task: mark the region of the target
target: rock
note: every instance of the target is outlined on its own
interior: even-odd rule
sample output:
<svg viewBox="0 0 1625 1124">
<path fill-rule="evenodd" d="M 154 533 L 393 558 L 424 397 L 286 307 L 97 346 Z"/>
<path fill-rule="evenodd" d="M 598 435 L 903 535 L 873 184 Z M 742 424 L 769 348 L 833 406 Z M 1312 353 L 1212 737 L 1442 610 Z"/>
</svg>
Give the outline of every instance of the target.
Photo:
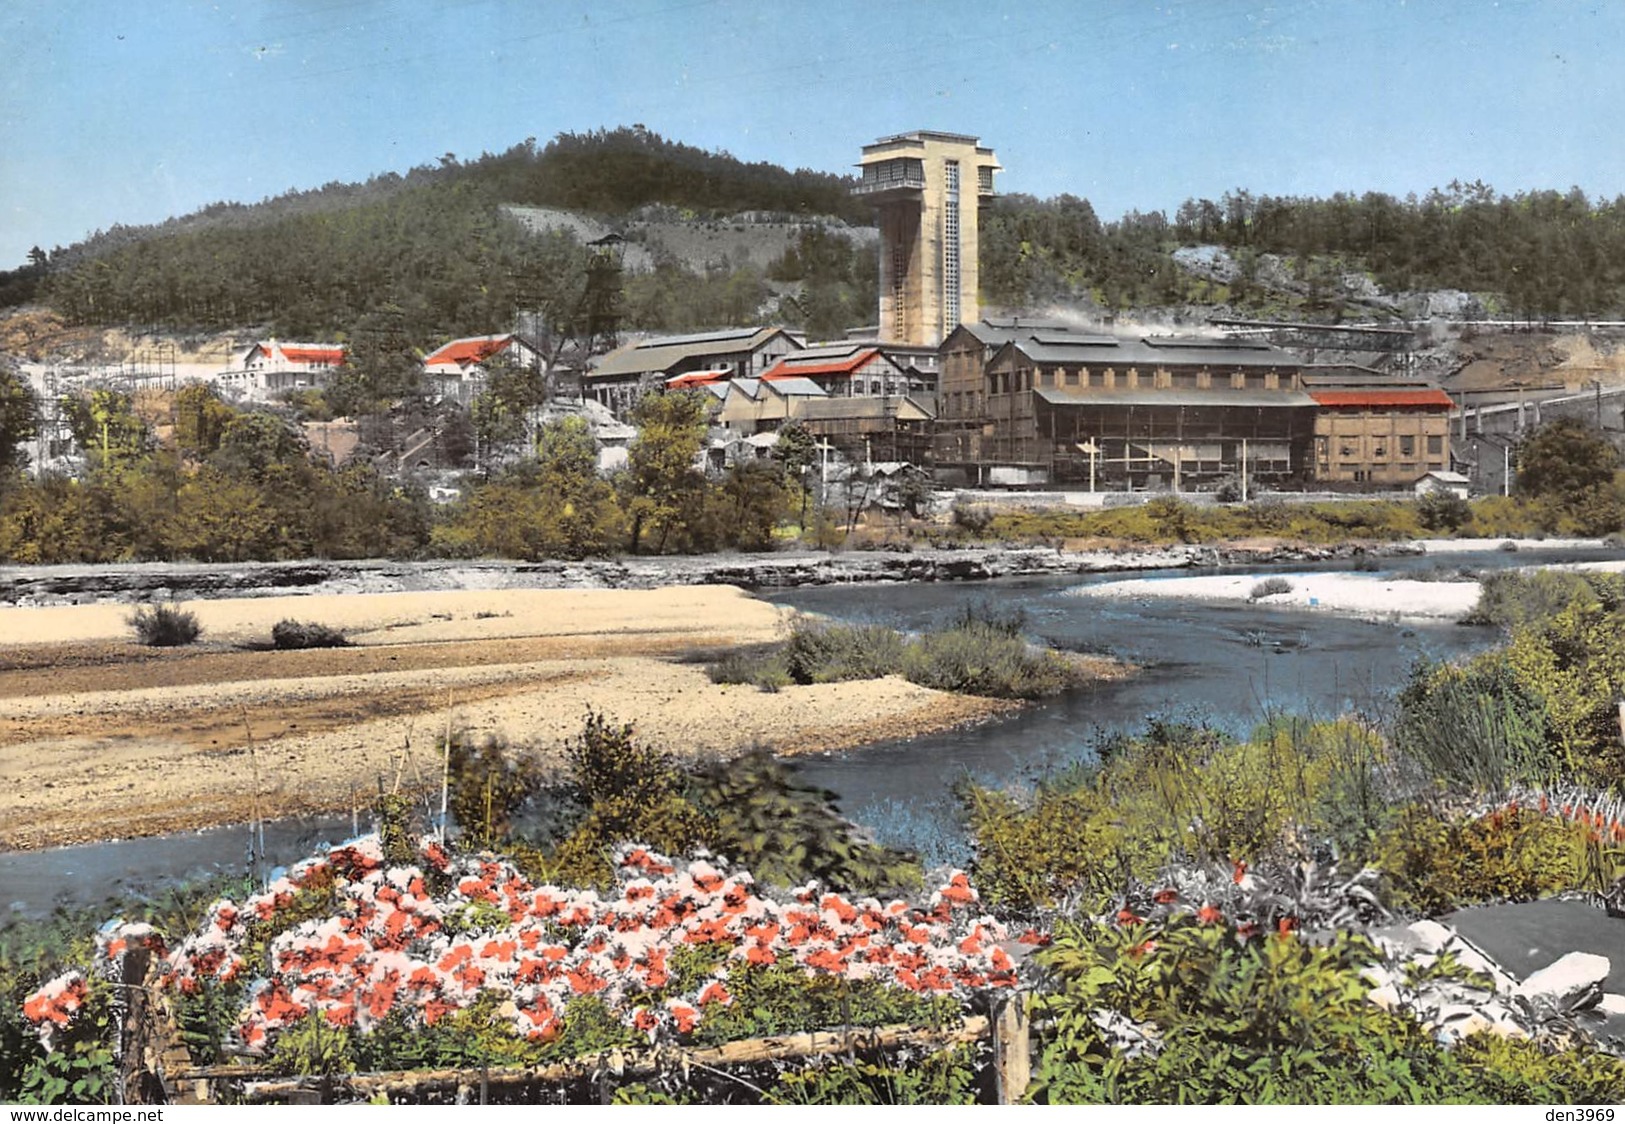
<svg viewBox="0 0 1625 1124">
<path fill-rule="evenodd" d="M 1445 949 L 1455 935 L 1449 928 L 1433 920 L 1422 920 L 1408 926 L 1406 930 L 1416 941 L 1415 947 L 1421 951 L 1429 953 L 1436 953 Z"/>
<path fill-rule="evenodd" d="M 1600 993 L 1601 985 L 1612 969 L 1608 957 L 1582 952 L 1571 952 L 1531 975 L 1515 989 L 1514 994 L 1531 1000 L 1548 1002 L 1562 1008 L 1571 1008 L 1583 1004 L 1591 993 Z"/>
<path fill-rule="evenodd" d="M 1625 995 L 1610 993 L 1603 993 L 1593 1010 L 1608 1016 L 1625 1016 Z"/>
</svg>

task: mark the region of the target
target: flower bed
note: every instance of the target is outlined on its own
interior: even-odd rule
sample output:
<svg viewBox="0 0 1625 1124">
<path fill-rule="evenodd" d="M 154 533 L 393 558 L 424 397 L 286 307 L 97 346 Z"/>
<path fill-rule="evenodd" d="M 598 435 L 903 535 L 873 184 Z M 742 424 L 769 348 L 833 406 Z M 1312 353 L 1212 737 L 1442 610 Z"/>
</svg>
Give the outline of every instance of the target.
<svg viewBox="0 0 1625 1124">
<path fill-rule="evenodd" d="M 725 869 L 703 858 L 681 865 L 641 847 L 625 847 L 617 856 L 618 881 L 609 893 L 533 884 L 503 858 L 488 854 L 454 858 L 435 841 L 424 843 L 417 866 L 387 866 L 378 837 L 365 836 L 297 865 L 244 902 L 215 901 L 201 927 L 165 956 L 159 986 L 186 994 L 217 985 L 247 986 L 235 1033 L 249 1052 L 267 1053 L 281 1033 L 313 1016 L 363 1035 L 393 1016 L 426 1028 L 494 993 L 500 1000 L 496 1008 L 519 1038 L 548 1042 L 560 1033 L 569 1005 L 589 995 L 651 1040 L 689 1037 L 713 1009 L 731 1004 L 730 975 L 757 966 L 792 965 L 807 973 L 875 983 L 925 995 L 966 997 L 974 991 L 1014 987 L 1018 981 L 1003 925 L 979 911 L 977 893 L 958 871 L 923 904 L 850 899 L 810 884 L 781 899 L 761 893 L 747 871 Z M 72 972 L 45 985 L 28 1001 L 27 1016 L 47 1038 L 71 1019 L 83 976 Z M 700 980 L 678 981 L 671 959 L 692 945 L 713 951 L 715 963 Z M 97 956 L 105 965 L 135 935 L 151 947 L 155 936 L 117 925 L 104 929 Z"/>
</svg>

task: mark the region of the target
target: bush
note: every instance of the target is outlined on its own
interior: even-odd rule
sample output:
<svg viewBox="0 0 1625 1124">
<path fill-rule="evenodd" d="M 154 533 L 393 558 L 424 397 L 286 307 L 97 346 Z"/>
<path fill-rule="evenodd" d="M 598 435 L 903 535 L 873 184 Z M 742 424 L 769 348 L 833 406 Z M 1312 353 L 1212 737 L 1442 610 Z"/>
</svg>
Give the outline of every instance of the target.
<svg viewBox="0 0 1625 1124">
<path fill-rule="evenodd" d="M 1421 806 L 1408 808 L 1378 842 L 1376 859 L 1389 883 L 1388 891 L 1395 904 L 1431 915 L 1479 902 L 1528 900 L 1579 887 L 1584 882 L 1585 828 L 1580 824 L 1513 806 L 1467 820 L 1448 820 Z"/>
<path fill-rule="evenodd" d="M 1453 533 L 1472 521 L 1472 508 L 1468 501 L 1450 490 L 1437 489 L 1428 492 L 1417 501 L 1417 518 L 1422 527 L 1430 531 Z"/>
<path fill-rule="evenodd" d="M 272 626 L 272 641 L 275 648 L 281 650 L 348 647 L 350 643 L 344 634 L 340 631 L 318 623 L 285 619 Z"/>
<path fill-rule="evenodd" d="M 992 525 L 996 513 L 990 505 L 969 503 L 962 499 L 956 499 L 952 508 L 952 517 L 955 525 L 976 534 L 985 533 Z"/>
<path fill-rule="evenodd" d="M 765 692 L 773 693 L 792 682 L 787 669 L 783 645 L 764 649 L 752 649 L 730 652 L 717 661 L 707 666 L 707 674 L 712 683 L 727 685 L 753 685 Z"/>
<path fill-rule="evenodd" d="M 160 604 L 139 609 L 126 620 L 134 630 L 138 642 L 146 646 L 163 647 L 188 645 L 198 640 L 203 630 L 194 613 L 178 606 Z"/>
<path fill-rule="evenodd" d="M 893 629 L 877 626 L 826 624 L 798 622 L 785 649 L 786 669 L 791 680 L 802 685 L 857 679 L 870 679 L 898 673 L 902 669 L 905 647 L 903 637 Z"/>
<path fill-rule="evenodd" d="M 1248 595 L 1251 600 L 1256 600 L 1271 596 L 1289 593 L 1293 591 L 1294 587 L 1291 581 L 1283 577 L 1275 576 L 1263 580 L 1255 584 Z"/>
<path fill-rule="evenodd" d="M 1393 732 L 1394 745 L 1406 758 L 1420 766 L 1430 780 L 1442 781 L 1451 792 L 1500 796 L 1516 785 L 1549 779 L 1551 764 L 1547 749 L 1548 729 L 1544 706 L 1503 663 L 1490 662 L 1468 668 L 1422 665 L 1416 668 L 1399 697 L 1399 710 Z"/>
<path fill-rule="evenodd" d="M 947 630 L 925 633 L 906 650 L 902 672 L 913 683 L 930 688 L 989 697 L 1035 699 L 1058 693 L 1079 682 L 1079 673 L 1065 657 L 1052 651 L 1033 651 L 1024 639 L 995 624 L 974 621 Z"/>
</svg>

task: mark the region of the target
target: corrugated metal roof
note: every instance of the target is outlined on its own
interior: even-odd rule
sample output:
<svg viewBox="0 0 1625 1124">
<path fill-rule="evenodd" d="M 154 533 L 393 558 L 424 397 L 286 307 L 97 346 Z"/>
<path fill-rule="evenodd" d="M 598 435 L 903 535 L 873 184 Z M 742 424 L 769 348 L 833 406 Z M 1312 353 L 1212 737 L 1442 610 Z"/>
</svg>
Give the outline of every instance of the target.
<svg viewBox="0 0 1625 1124">
<path fill-rule="evenodd" d="M 1300 391 L 1241 390 L 1225 388 L 1193 389 L 1108 389 L 1070 390 L 1038 387 L 1033 393 L 1051 405 L 1079 407 L 1105 407 L 1148 406 L 1308 408 L 1315 405 L 1314 398 Z"/>
<path fill-rule="evenodd" d="M 786 397 L 828 397 L 827 391 L 813 380 L 803 377 L 782 377 L 769 380 L 755 380 L 769 387 L 776 394 Z"/>
<path fill-rule="evenodd" d="M 1413 389 L 1384 388 L 1365 390 L 1313 390 L 1309 393 L 1318 405 L 1329 408 L 1383 408 L 1428 407 L 1449 410 L 1455 405 L 1447 393 L 1439 389 Z"/>
<path fill-rule="evenodd" d="M 791 417 L 809 420 L 856 420 L 894 417 L 900 420 L 926 420 L 934 417 L 934 413 L 910 396 L 885 398 L 875 397 L 830 397 L 801 400 L 796 405 Z"/>
<path fill-rule="evenodd" d="M 1212 346 L 1180 343 L 1166 337 L 1155 344 L 1143 339 L 1122 338 L 1112 347 L 1099 345 L 1096 338 L 1082 337 L 1075 341 L 1051 337 L 1055 342 L 1042 343 L 1030 338 L 1013 341 L 1009 344 L 1039 364 L 1081 365 L 1107 363 L 1119 366 L 1167 367 L 1178 366 L 1298 368 L 1302 363 L 1287 352 L 1266 345 L 1236 344 L 1232 341 L 1212 341 Z"/>
<path fill-rule="evenodd" d="M 777 335 L 783 335 L 797 347 L 801 346 L 780 327 L 764 327 L 678 337 L 663 337 L 623 348 L 604 357 L 588 376 L 595 377 L 664 373 L 686 359 L 742 354 L 753 350 Z"/>
</svg>

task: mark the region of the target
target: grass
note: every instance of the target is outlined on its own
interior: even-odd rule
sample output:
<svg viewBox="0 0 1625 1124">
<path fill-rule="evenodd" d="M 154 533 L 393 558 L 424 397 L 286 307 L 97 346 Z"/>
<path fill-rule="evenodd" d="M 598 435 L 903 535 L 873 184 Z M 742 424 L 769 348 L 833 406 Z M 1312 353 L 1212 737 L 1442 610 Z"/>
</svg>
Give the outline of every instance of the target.
<svg viewBox="0 0 1625 1124">
<path fill-rule="evenodd" d="M 194 643 L 201 637 L 203 630 L 194 613 L 177 605 L 158 604 L 139 609 L 127 618 L 127 622 L 134 631 L 138 642 L 144 646 L 159 647 L 185 646 Z"/>
<path fill-rule="evenodd" d="M 1273 576 L 1256 583 L 1252 588 L 1248 597 L 1252 600 L 1257 600 L 1268 597 L 1292 592 L 1294 587 L 1291 581 L 1285 578 L 1277 576 Z"/>
<path fill-rule="evenodd" d="M 1022 635 L 1023 619 L 1018 615 L 1001 615 L 983 607 L 968 607 L 946 625 L 911 638 L 884 626 L 800 621 L 784 645 L 732 652 L 708 665 L 708 675 L 715 683 L 752 684 L 771 692 L 793 683 L 804 685 L 900 675 L 916 684 L 938 690 L 998 698 L 1036 699 L 1058 693 L 1082 682 L 1086 673 L 1063 653 L 1033 648 Z"/>
</svg>

